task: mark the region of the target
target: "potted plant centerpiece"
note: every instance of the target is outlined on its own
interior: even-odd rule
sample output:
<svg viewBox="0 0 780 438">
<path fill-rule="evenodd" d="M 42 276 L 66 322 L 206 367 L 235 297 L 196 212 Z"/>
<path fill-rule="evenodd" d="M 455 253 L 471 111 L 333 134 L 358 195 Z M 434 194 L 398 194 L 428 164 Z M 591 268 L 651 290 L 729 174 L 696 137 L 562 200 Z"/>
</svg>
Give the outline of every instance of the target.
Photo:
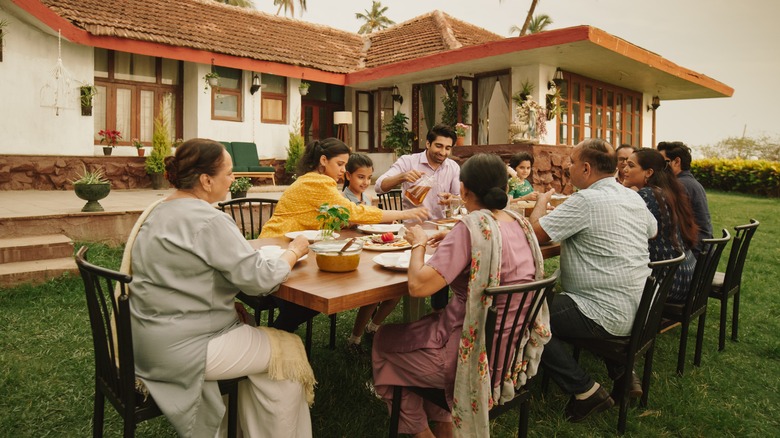
<svg viewBox="0 0 780 438">
<path fill-rule="evenodd" d="M 101 138 L 100 142 L 101 144 L 105 143 L 107 145 L 103 149 L 104 155 L 109 156 L 111 155 L 113 149 L 116 145 L 118 141 L 122 139 L 121 133 L 116 130 L 99 130 L 98 134 Z"/>
<path fill-rule="evenodd" d="M 146 157 L 145 164 L 145 170 L 150 176 L 153 189 L 158 190 L 165 188 L 164 171 L 165 173 L 165 158 L 171 154 L 171 142 L 168 136 L 169 129 L 167 120 L 161 111 L 155 121 L 152 142 L 152 149 L 150 155 Z"/>
<path fill-rule="evenodd" d="M 467 132 L 470 128 L 470 126 L 462 123 L 457 123 L 454 128 L 457 136 L 456 146 L 463 146 Z"/>
<path fill-rule="evenodd" d="M 93 171 L 88 171 L 84 165 L 82 173 L 77 175 L 77 179 L 72 181 L 74 188 L 75 194 L 81 199 L 88 201 L 81 210 L 83 212 L 92 212 L 105 211 L 98 201 L 104 198 L 109 194 L 111 186 L 109 181 L 105 179 L 103 171 L 100 169 Z"/>
<path fill-rule="evenodd" d="M 333 239 L 333 233 L 339 231 L 344 227 L 348 226 L 349 222 L 349 210 L 343 206 L 324 203 L 319 208 L 319 214 L 316 218 L 320 224 L 321 236 L 324 240 Z"/>
<path fill-rule="evenodd" d="M 250 178 L 244 177 L 239 177 L 234 180 L 231 184 L 229 188 L 231 194 L 231 198 L 233 199 L 246 197 L 248 190 L 252 187 L 252 183 Z"/>
<path fill-rule="evenodd" d="M 307 82 L 303 81 L 302 81 L 299 86 L 299 91 L 302 97 L 308 94 L 309 90 L 311 84 Z"/>
</svg>

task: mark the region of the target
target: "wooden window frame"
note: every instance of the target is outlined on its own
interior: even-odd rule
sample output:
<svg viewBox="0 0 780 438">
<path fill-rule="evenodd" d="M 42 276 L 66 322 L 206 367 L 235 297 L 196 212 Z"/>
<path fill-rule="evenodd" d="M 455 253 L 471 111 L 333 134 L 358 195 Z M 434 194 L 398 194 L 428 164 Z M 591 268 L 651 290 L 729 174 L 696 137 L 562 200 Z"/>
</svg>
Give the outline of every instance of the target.
<svg viewBox="0 0 780 438">
<path fill-rule="evenodd" d="M 243 121 L 243 97 L 242 88 L 244 76 L 244 72 L 240 69 L 224 68 L 238 71 L 239 75 L 237 83 L 238 83 L 238 88 L 227 88 L 221 85 L 217 87 L 210 87 L 211 91 L 211 120 L 240 122 Z M 236 117 L 220 116 L 215 114 L 215 102 L 218 94 L 223 95 L 236 97 L 237 106 Z M 216 92 L 218 88 L 220 92 Z"/>
<path fill-rule="evenodd" d="M 279 76 L 284 79 L 284 87 L 285 93 L 278 93 L 261 91 L 261 100 L 260 104 L 261 122 L 271 124 L 287 124 L 288 98 L 287 89 L 288 91 L 288 78 L 283 76 Z M 282 117 L 280 120 L 267 118 L 264 111 L 262 111 L 262 100 L 277 100 L 282 102 Z"/>
<path fill-rule="evenodd" d="M 94 78 L 95 85 L 106 87 L 106 118 L 105 129 L 116 129 L 117 89 L 130 89 L 132 97 L 131 102 L 131 133 L 122 132 L 122 140 L 118 142 L 116 146 L 130 146 L 132 138 L 140 138 L 140 111 L 139 107 L 141 91 L 153 91 L 155 95 L 154 117 L 159 116 L 161 100 L 169 93 L 173 95 L 176 100 L 175 104 L 176 130 L 175 138 L 183 138 L 183 63 L 179 60 L 179 84 L 170 85 L 162 83 L 162 57 L 155 57 L 155 65 L 156 79 L 154 83 L 115 79 L 114 50 L 107 50 L 108 78 Z M 101 146 L 100 139 L 94 139 L 94 145 Z"/>
<path fill-rule="evenodd" d="M 587 137 L 585 133 L 586 125 L 586 115 L 590 116 L 591 137 L 600 137 L 607 141 L 608 136 L 611 144 L 618 145 L 613 143 L 616 138 L 616 133 L 620 138 L 620 144 L 627 143 L 637 147 L 641 146 L 643 125 L 642 108 L 642 93 L 585 77 L 564 71 L 564 79 L 566 83 L 566 96 L 561 96 L 561 104 L 565 106 L 567 123 L 562 123 L 559 117 L 556 126 L 556 138 L 557 144 L 575 145 Z M 587 86 L 591 87 L 592 93 L 590 111 L 586 113 L 585 90 Z M 573 121 L 573 104 L 579 104 L 579 123 L 575 125 Z M 579 95 L 576 103 L 573 96 L 574 84 L 579 84 Z M 627 130 L 625 121 L 628 116 L 632 118 L 631 128 Z M 579 128 L 580 138 L 573 138 L 574 126 Z M 627 111 L 626 103 L 628 98 L 632 99 L 631 112 Z M 566 142 L 561 140 L 561 130 L 566 129 Z M 620 112 L 616 111 L 618 97 L 621 101 Z M 613 98 L 611 107 L 608 102 L 610 91 Z M 598 89 L 601 93 L 601 104 L 598 103 Z M 617 113 L 620 113 L 620 126 L 617 125 Z M 598 109 L 602 110 L 600 124 L 598 117 Z M 626 141 L 627 135 L 631 135 L 631 142 Z M 611 119 L 606 116 L 611 113 Z"/>
<path fill-rule="evenodd" d="M 369 91 L 355 91 L 355 106 L 356 110 L 355 127 L 355 147 L 357 151 L 370 152 L 375 152 L 374 125 L 374 104 L 373 106 L 374 95 Z M 361 147 L 359 141 L 360 137 L 360 133 L 367 133 L 368 141 L 368 145 Z M 364 110 L 360 108 L 360 98 L 361 94 L 367 96 L 367 104 L 368 108 Z M 360 113 L 367 113 L 368 126 L 362 126 L 360 123 L 361 118 Z"/>
</svg>

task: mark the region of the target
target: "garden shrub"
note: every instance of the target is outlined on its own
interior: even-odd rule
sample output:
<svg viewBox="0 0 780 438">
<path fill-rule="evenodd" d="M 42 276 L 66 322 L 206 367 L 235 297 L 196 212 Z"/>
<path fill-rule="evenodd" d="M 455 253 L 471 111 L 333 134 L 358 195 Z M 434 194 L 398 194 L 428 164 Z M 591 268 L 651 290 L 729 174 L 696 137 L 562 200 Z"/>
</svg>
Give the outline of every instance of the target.
<svg viewBox="0 0 780 438">
<path fill-rule="evenodd" d="M 708 159 L 694 160 L 691 165 L 691 171 L 695 178 L 706 188 L 775 197 L 780 197 L 780 162 L 760 160 L 726 159 Z"/>
</svg>

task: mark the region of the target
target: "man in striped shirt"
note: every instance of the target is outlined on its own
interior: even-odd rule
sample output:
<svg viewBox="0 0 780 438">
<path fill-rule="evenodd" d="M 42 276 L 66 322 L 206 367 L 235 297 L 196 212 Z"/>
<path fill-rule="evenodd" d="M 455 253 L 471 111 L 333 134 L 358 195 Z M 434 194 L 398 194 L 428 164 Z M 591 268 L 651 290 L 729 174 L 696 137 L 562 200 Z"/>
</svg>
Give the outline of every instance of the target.
<svg viewBox="0 0 780 438">
<path fill-rule="evenodd" d="M 563 390 L 573 396 L 566 408 L 567 419 L 574 422 L 580 421 L 592 413 L 603 411 L 615 404 L 613 398 L 580 367 L 559 337 L 570 338 L 606 338 L 629 335 L 649 270 L 648 240 L 657 233 L 657 223 L 641 198 L 635 191 L 622 186 L 615 180 L 616 156 L 612 146 L 600 139 L 588 139 L 577 145 L 572 152 L 569 172 L 572 183 L 580 189 L 554 210 L 545 216 L 546 205 L 553 191 L 541 194 L 531 217 L 534 230 L 540 242 L 551 240 L 561 242 L 561 285 L 564 292 L 556 297 L 550 309 L 550 322 L 553 338 L 545 347 L 541 362 Z M 617 364 L 608 362 L 607 367 L 611 378 L 618 380 L 626 370 Z"/>
</svg>

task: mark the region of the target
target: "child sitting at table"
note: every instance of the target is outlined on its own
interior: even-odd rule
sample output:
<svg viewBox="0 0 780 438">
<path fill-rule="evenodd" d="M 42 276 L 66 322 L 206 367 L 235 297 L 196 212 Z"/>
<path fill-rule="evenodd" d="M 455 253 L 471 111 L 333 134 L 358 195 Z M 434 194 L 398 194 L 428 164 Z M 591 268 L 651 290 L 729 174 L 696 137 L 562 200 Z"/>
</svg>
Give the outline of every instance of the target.
<svg viewBox="0 0 780 438">
<path fill-rule="evenodd" d="M 534 157 L 530 154 L 526 152 L 521 152 L 513 155 L 510 159 L 509 167 L 515 170 L 516 176 L 512 177 L 509 182 L 509 196 L 515 201 L 535 201 L 538 196 L 532 185 L 528 180 L 534 161 Z"/>
<path fill-rule="evenodd" d="M 361 307 L 358 312 L 353 326 L 352 333 L 347 340 L 347 350 L 351 353 L 361 354 L 365 351 L 361 348 L 361 340 L 364 333 L 370 336 L 374 334 L 384 320 L 395 308 L 400 298 L 385 301 Z M 359 153 L 352 153 L 347 163 L 343 192 L 346 198 L 357 204 L 366 204 L 370 202 L 365 195 L 365 191 L 370 184 L 373 173 L 373 162 L 367 155 Z M 375 312 L 372 319 L 372 312 Z"/>
</svg>

